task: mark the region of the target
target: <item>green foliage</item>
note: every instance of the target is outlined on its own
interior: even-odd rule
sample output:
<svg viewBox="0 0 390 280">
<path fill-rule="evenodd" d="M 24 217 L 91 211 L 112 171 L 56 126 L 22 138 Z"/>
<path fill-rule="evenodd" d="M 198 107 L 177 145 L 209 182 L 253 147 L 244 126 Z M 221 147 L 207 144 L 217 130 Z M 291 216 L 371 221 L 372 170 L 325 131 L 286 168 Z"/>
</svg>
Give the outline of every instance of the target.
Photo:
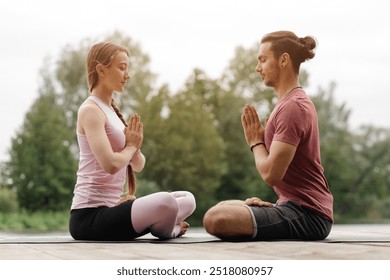
<svg viewBox="0 0 390 280">
<path fill-rule="evenodd" d="M 16 192 L 6 188 L 0 187 L 0 213 L 8 213 L 15 212 L 17 211 L 19 207 Z"/>
<path fill-rule="evenodd" d="M 351 143 L 353 140 L 353 135 L 348 129 L 348 122 L 350 113 L 346 108 L 344 104 L 338 106 L 334 100 L 333 93 L 334 87 L 332 86 L 329 91 L 319 90 L 319 94 L 311 98 L 316 106 L 318 114 L 320 131 L 321 148 L 322 162 L 325 169 L 325 175 L 335 198 L 334 205 L 335 212 L 342 212 L 346 205 L 346 202 L 342 195 L 347 193 L 350 187 L 350 183 L 356 175 L 356 170 L 354 167 L 353 147 Z"/>
<path fill-rule="evenodd" d="M 87 40 L 80 43 L 80 45 L 76 48 L 68 45 L 63 49 L 57 62 L 57 67 L 53 70 L 55 77 L 55 79 L 58 84 L 56 91 L 60 94 L 57 95 L 59 103 L 63 104 L 64 113 L 67 118 L 66 126 L 70 128 L 70 130 L 75 131 L 76 129 L 76 124 L 77 112 L 80 105 L 88 96 L 88 90 L 85 66 L 85 58 L 91 43 Z"/>
<path fill-rule="evenodd" d="M 56 212 L 48 211 L 38 211 L 33 213 L 23 210 L 19 212 L 5 213 L 0 213 L 0 231 L 25 232 L 37 232 L 60 231 L 67 231 L 69 223 L 69 210 Z"/>
<path fill-rule="evenodd" d="M 258 73 L 254 72 L 257 62 L 257 47 L 254 46 L 248 49 L 242 47 L 238 47 L 233 58 L 219 80 L 217 82 L 219 87 L 216 91 L 214 88 L 213 111 L 218 125 L 217 127 L 226 147 L 225 163 L 227 167 L 227 171 L 224 175 L 222 179 L 216 195 L 217 200 L 234 199 L 244 199 L 254 196 L 258 196 L 265 200 L 275 201 L 275 197 L 274 193 L 261 179 L 255 167 L 252 153 L 249 150 L 246 143 L 241 123 L 241 117 L 242 109 L 247 102 L 255 105 L 259 111 L 260 117 L 268 116 L 275 104 L 275 95 L 272 90 L 265 88 Z"/>
<path fill-rule="evenodd" d="M 325 174 L 335 199 L 334 207 L 336 219 L 343 221 L 360 217 L 370 217 L 380 219 L 389 218 L 389 214 L 383 206 L 390 196 L 390 153 L 388 149 L 390 142 L 390 131 L 386 129 L 381 129 L 370 126 L 362 126 L 360 131 L 354 132 L 350 130 L 348 124 L 350 113 L 345 104 L 338 105 L 334 100 L 333 92 L 335 85 L 331 84 L 328 91 L 320 89 L 318 95 L 311 97 L 317 108 L 320 127 L 322 161 L 325 169 Z"/>
<path fill-rule="evenodd" d="M 149 181 L 142 179 L 141 180 L 137 180 L 137 185 L 136 196 L 137 198 L 145 196 L 156 192 L 163 191 L 159 185 L 153 181 Z"/>
<path fill-rule="evenodd" d="M 165 190 L 190 190 L 197 199 L 198 212 L 194 214 L 200 218 L 210 205 L 208 203 L 209 198 L 213 197 L 216 189 L 220 183 L 220 178 L 224 171 L 224 145 L 213 122 L 213 116 L 208 110 L 204 100 L 207 94 L 205 81 L 202 73 L 195 71 L 188 81 L 185 89 L 169 99 L 168 103 L 163 107 L 162 98 L 157 97 L 150 103 L 153 108 L 159 103 L 157 117 L 165 107 L 166 116 L 155 122 L 144 121 L 146 139 L 144 151 L 148 158 L 148 165 L 145 171 L 145 175 L 149 180 L 153 180 Z M 148 103 L 142 106 L 149 107 Z"/>
<path fill-rule="evenodd" d="M 6 172 L 9 176 L 12 188 L 16 190 L 20 207 L 31 211 L 44 210 L 59 210 L 68 209 L 75 180 L 74 176 L 76 169 L 76 161 L 70 150 L 73 137 L 73 133 L 67 129 L 64 111 L 57 101 L 53 86 L 48 76 L 43 76 L 44 82 L 39 96 L 27 114 L 22 128 L 12 140 L 12 144 L 10 152 L 10 161 L 6 166 Z"/>
</svg>

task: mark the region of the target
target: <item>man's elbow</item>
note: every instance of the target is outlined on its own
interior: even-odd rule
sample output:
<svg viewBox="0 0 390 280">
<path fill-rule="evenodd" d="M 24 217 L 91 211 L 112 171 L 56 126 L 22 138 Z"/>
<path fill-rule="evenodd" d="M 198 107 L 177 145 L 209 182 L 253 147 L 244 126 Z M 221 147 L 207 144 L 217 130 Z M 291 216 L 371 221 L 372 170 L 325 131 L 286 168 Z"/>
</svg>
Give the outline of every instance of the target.
<svg viewBox="0 0 390 280">
<path fill-rule="evenodd" d="M 263 181 L 268 185 L 270 186 L 274 186 L 278 181 L 281 181 L 276 179 L 275 179 L 271 177 L 263 177 Z"/>
<path fill-rule="evenodd" d="M 270 172 L 259 172 L 263 180 L 267 185 L 272 186 L 276 185 L 279 182 L 283 179 L 283 175 L 279 174 L 280 173 L 270 171 Z"/>
</svg>

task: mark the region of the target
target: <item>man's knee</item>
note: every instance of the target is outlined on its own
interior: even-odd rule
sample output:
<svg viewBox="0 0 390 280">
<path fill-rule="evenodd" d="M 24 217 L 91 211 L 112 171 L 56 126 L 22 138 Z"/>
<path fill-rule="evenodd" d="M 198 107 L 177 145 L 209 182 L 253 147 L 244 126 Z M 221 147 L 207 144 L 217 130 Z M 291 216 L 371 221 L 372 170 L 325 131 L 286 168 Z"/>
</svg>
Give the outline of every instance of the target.
<svg viewBox="0 0 390 280">
<path fill-rule="evenodd" d="M 203 223 L 206 230 L 209 234 L 216 236 L 222 239 L 248 237 L 252 236 L 253 232 L 253 225 L 250 214 L 248 210 L 245 206 L 239 205 L 216 205 L 207 211 L 204 216 Z"/>
<path fill-rule="evenodd" d="M 244 205 L 244 202 L 240 200 L 227 200 L 220 202 L 216 205 L 208 210 L 205 214 L 203 220 L 204 226 L 209 233 L 218 231 L 218 232 L 224 229 L 235 219 L 234 215 L 236 211 L 232 211 L 239 208 L 233 208 L 230 206 L 240 206 Z"/>
<path fill-rule="evenodd" d="M 222 211 L 219 211 L 220 206 L 215 206 L 211 208 L 205 213 L 203 220 L 204 227 L 205 229 L 209 234 L 217 236 L 221 232 L 223 228 L 221 225 L 227 222 L 224 219 Z"/>
</svg>

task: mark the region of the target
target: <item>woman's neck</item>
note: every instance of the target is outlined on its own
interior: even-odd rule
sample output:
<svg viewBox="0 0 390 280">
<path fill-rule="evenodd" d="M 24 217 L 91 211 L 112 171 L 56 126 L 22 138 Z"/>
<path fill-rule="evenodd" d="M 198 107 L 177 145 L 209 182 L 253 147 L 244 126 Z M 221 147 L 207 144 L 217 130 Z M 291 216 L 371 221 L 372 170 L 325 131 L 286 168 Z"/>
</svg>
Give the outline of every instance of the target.
<svg viewBox="0 0 390 280">
<path fill-rule="evenodd" d="M 106 105 L 110 106 L 111 104 L 111 103 L 113 92 L 106 89 L 99 87 L 97 87 L 93 89 L 91 93 L 92 96 L 95 96 L 105 103 Z"/>
</svg>

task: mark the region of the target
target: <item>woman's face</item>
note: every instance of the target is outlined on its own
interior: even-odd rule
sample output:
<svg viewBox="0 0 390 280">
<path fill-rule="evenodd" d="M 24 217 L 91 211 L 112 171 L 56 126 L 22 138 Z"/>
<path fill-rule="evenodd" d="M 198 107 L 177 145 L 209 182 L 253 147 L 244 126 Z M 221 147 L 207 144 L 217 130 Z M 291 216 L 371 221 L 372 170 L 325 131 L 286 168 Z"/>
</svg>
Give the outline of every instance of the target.
<svg viewBox="0 0 390 280">
<path fill-rule="evenodd" d="M 127 82 L 130 78 L 128 71 L 129 64 L 129 60 L 128 55 L 124 52 L 120 52 L 115 55 L 113 60 L 111 64 L 107 69 L 106 82 L 106 86 L 108 87 L 113 91 L 119 92 L 123 92 L 124 89 Z"/>
</svg>

